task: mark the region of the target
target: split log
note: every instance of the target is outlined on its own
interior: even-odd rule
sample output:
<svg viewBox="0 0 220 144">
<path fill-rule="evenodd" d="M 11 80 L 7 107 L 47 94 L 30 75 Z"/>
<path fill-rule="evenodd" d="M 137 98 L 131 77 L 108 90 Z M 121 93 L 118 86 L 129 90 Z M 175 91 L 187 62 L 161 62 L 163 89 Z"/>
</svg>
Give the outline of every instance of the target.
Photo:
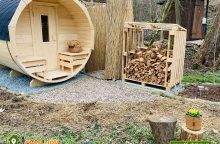
<svg viewBox="0 0 220 144">
<path fill-rule="evenodd" d="M 155 47 L 157 48 L 144 48 L 136 49 L 134 53 L 133 50 L 130 54 L 129 52 L 128 62 L 127 66 L 125 70 L 127 75 L 127 78 L 130 79 L 140 81 L 146 83 L 154 84 L 164 86 L 165 84 L 165 79 L 166 69 L 165 71 L 166 65 L 166 58 L 167 60 L 166 54 L 167 54 L 165 49 L 159 48 Z M 170 73 L 168 71 L 168 78 L 170 77 Z"/>
<path fill-rule="evenodd" d="M 156 115 L 158 116 L 153 116 L 150 118 L 149 119 L 150 124 L 155 141 L 159 144 L 169 144 L 170 142 L 170 141 L 174 140 L 176 126 L 177 120 L 177 118 L 173 116 L 162 116 Z"/>
<path fill-rule="evenodd" d="M 186 125 L 183 125 L 181 129 L 181 133 L 180 138 L 181 141 L 198 141 L 202 140 L 204 132 L 205 132 L 204 129 L 202 129 L 199 131 L 194 131 L 187 129 Z"/>
</svg>

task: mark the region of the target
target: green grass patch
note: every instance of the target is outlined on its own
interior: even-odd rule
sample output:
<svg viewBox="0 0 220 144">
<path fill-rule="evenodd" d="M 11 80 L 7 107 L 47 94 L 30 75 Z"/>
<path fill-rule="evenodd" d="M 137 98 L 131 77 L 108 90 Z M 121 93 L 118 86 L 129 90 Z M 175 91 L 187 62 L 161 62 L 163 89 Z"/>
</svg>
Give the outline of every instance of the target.
<svg viewBox="0 0 220 144">
<path fill-rule="evenodd" d="M 124 125 L 120 125 L 112 128 L 104 128 L 98 125 L 94 125 L 82 131 L 74 131 L 70 129 L 66 128 L 63 128 L 59 131 L 44 135 L 38 133 L 38 134 L 29 133 L 11 132 L 7 131 L 1 134 L 0 135 L 0 143 L 2 144 L 6 144 L 6 140 L 13 134 L 17 134 L 19 138 L 19 144 L 23 143 L 26 140 L 39 140 L 43 142 L 43 143 L 47 143 L 49 139 L 50 140 L 58 140 L 60 144 L 124 144 L 127 142 L 129 142 L 133 144 L 155 144 L 150 128 L 147 127 L 142 125 L 128 124 Z M 218 135 L 210 134 L 206 134 L 203 140 L 212 142 L 212 144 L 219 144 L 220 142 L 220 138 Z M 180 130 L 176 129 L 176 139 L 177 141 L 180 134 Z"/>
<path fill-rule="evenodd" d="M 220 71 L 218 71 L 214 73 L 210 72 L 203 73 L 199 72 L 189 73 L 191 74 L 185 74 L 182 82 L 187 83 L 215 83 L 220 84 Z"/>
<path fill-rule="evenodd" d="M 19 143 L 22 143 L 22 140 L 36 140 L 46 142 L 49 140 L 59 140 L 59 144 L 73 144 L 77 143 L 84 144 L 110 144 L 114 143 L 121 144 L 125 144 L 126 142 L 130 142 L 136 144 L 140 143 L 155 144 L 154 140 L 153 142 L 153 137 L 150 130 L 147 127 L 134 125 L 123 125 L 108 129 L 102 127 L 98 125 L 95 125 L 82 131 L 74 131 L 67 128 L 63 128 L 63 129 L 57 132 L 50 134 L 45 135 L 28 133 L 9 132 L 5 132 L 2 134 L 0 134 L 0 143 L 6 144 L 6 139 L 10 137 L 13 134 L 18 134 L 19 138 Z"/>
</svg>

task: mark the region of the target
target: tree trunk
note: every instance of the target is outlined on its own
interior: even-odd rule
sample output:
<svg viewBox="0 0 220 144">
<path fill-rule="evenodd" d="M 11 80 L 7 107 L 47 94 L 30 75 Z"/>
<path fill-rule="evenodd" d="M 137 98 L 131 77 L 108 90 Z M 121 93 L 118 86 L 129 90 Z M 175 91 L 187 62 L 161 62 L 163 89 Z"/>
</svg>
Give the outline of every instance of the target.
<svg viewBox="0 0 220 144">
<path fill-rule="evenodd" d="M 196 64 L 208 66 L 218 66 L 219 64 L 218 60 L 220 55 L 220 30 L 219 32 L 220 26 L 220 8 L 218 8 L 218 12 L 214 19 L 213 25 L 211 26 L 209 31 L 205 38 L 204 42 L 201 46 L 198 54 L 196 58 L 196 61 L 198 62 L 195 62 Z M 215 62 L 215 59 L 217 63 L 213 63 Z"/>
<path fill-rule="evenodd" d="M 174 140 L 176 125 L 177 121 L 176 117 L 172 116 L 154 116 L 149 119 L 150 124 L 154 137 L 155 141 L 159 144 L 169 144 L 171 140 Z"/>
<path fill-rule="evenodd" d="M 204 132 L 204 130 L 203 129 L 199 131 L 192 131 L 188 129 L 187 129 L 185 125 L 183 125 L 181 131 L 180 140 L 183 141 L 198 141 L 202 140 Z"/>
</svg>

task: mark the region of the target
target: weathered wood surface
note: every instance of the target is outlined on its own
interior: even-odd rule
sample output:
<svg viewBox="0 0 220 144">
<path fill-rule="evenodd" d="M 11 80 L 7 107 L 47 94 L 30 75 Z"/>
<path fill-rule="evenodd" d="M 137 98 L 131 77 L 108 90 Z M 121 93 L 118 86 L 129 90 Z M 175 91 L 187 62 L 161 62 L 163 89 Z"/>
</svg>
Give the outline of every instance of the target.
<svg viewBox="0 0 220 144">
<path fill-rule="evenodd" d="M 177 120 L 177 118 L 173 116 L 166 116 L 156 115 L 149 118 L 149 122 L 153 133 L 155 141 L 159 144 L 169 144 L 171 140 L 174 140 L 176 126 Z"/>
<path fill-rule="evenodd" d="M 204 5 L 205 1 L 203 0 L 197 0 L 196 2 L 195 9 L 194 18 L 192 30 L 192 39 L 199 39 L 204 38 L 204 33 L 202 24 L 202 20 L 204 15 L 204 11 L 205 7 L 204 8 L 205 3 Z"/>
<path fill-rule="evenodd" d="M 204 129 L 202 129 L 199 131 L 194 131 L 187 129 L 187 128 L 184 124 L 181 129 L 181 133 L 180 138 L 181 141 L 198 141 L 202 140 L 204 132 L 205 132 Z"/>
</svg>

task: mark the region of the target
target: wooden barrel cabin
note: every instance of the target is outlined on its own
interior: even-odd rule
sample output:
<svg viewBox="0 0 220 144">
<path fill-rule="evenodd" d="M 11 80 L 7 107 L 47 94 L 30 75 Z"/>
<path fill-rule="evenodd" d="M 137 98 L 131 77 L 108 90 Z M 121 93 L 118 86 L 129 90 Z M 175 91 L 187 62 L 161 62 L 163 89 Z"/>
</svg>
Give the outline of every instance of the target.
<svg viewBox="0 0 220 144">
<path fill-rule="evenodd" d="M 0 64 L 10 68 L 15 72 L 25 74 L 33 78 L 32 82 L 52 83 L 57 83 L 65 81 L 77 75 L 85 66 L 91 54 L 91 52 L 94 48 L 94 30 L 92 22 L 86 7 L 79 0 L 1 0 L 0 3 Z M 67 43 L 73 40 L 79 41 L 83 51 L 76 53 L 69 52 Z"/>
</svg>

